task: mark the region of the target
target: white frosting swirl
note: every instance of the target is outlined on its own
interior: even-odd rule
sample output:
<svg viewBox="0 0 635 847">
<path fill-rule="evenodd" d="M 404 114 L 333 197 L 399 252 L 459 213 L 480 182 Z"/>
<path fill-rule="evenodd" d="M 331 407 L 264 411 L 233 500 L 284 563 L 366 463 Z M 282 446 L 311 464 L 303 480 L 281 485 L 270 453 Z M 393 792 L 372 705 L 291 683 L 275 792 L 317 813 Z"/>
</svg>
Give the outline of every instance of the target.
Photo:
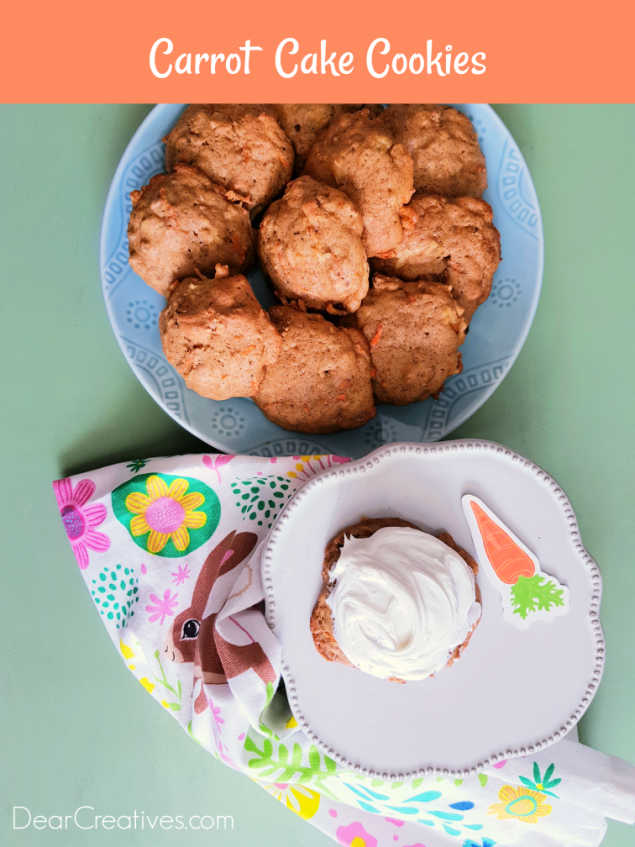
<svg viewBox="0 0 635 847">
<path fill-rule="evenodd" d="M 367 538 L 347 537 L 331 573 L 332 587 L 327 600 L 334 620 L 334 634 L 343 652 L 354 665 L 367 673 L 383 678 L 393 677 L 404 680 L 420 680 L 439 670 L 446 664 L 452 651 L 464 641 L 480 615 L 480 606 L 476 601 L 474 573 L 460 555 L 436 537 L 415 528 L 403 527 L 384 527 Z"/>
</svg>

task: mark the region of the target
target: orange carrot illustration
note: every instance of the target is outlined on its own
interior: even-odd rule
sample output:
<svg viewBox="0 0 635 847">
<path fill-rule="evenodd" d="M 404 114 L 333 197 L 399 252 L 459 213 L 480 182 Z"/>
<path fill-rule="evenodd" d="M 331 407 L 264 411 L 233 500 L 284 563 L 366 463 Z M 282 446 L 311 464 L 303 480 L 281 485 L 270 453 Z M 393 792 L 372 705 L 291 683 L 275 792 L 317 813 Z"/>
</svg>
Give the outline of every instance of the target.
<svg viewBox="0 0 635 847">
<path fill-rule="evenodd" d="M 470 506 L 474 515 L 487 557 L 493 569 L 500 580 L 509 585 L 515 585 L 520 577 L 532 577 L 536 570 L 534 562 L 530 555 L 517 544 L 498 523 L 493 520 L 476 501 L 470 499 Z"/>
</svg>

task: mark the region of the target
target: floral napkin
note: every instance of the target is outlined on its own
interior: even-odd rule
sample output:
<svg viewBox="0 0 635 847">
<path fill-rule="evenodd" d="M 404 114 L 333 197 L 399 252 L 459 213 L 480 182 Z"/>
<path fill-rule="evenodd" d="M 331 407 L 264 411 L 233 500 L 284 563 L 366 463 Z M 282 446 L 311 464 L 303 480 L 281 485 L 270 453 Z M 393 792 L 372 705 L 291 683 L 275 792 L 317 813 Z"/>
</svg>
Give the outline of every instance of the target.
<svg viewBox="0 0 635 847">
<path fill-rule="evenodd" d="M 121 657 L 137 681 L 179 722 L 187 734 L 225 764 L 243 772 L 289 808 L 339 843 L 351 847 L 483 847 L 519 845 L 553 847 L 601 844 L 607 816 L 630 823 L 635 822 L 635 767 L 566 739 L 535 756 L 503 761 L 467 779 L 433 778 L 394 782 L 372 779 L 344 769 L 310 743 L 293 718 L 280 683 L 280 646 L 265 620 L 260 569 L 261 546 L 281 510 L 307 479 L 344 460 L 334 456 L 298 456 L 279 458 L 218 455 L 191 455 L 119 464 L 54 482 L 54 492 L 67 537 L 92 601 Z"/>
</svg>

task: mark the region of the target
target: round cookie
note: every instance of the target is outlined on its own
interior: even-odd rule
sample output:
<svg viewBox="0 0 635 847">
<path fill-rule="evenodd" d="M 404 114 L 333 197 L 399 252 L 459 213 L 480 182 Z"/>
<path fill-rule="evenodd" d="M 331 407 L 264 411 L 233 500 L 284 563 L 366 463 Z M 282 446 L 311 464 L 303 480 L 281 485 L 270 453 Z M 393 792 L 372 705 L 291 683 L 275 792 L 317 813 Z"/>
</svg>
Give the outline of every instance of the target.
<svg viewBox="0 0 635 847">
<path fill-rule="evenodd" d="M 194 165 L 233 194 L 232 199 L 240 200 L 253 214 L 270 202 L 282 189 L 292 174 L 294 154 L 292 145 L 276 119 L 272 107 L 257 105 L 220 104 L 200 104 L 188 106 L 166 138 L 166 166 L 170 171 L 179 161 Z"/>
<path fill-rule="evenodd" d="M 165 357 L 181 375 L 187 386 L 201 396 L 220 401 L 235 397 L 251 397 L 256 393 L 264 376 L 265 368 L 276 360 L 281 346 L 280 336 L 259 304 L 246 278 L 242 275 L 228 276 L 227 269 L 219 266 L 215 279 L 200 277 L 183 279 L 173 288 L 166 307 L 159 317 L 159 328 Z"/>
<path fill-rule="evenodd" d="M 212 183 L 207 176 L 198 170 L 184 165 L 177 165 L 172 173 L 155 175 L 141 190 L 131 192 L 132 208 L 128 226 L 129 261 L 132 268 L 147 284 L 164 296 L 175 279 L 193 274 L 197 270 L 204 272 L 211 270 L 218 263 L 226 264 L 234 271 L 246 270 L 253 258 L 253 234 L 249 217 L 245 209 L 228 201 L 220 187 Z"/>
<path fill-rule="evenodd" d="M 479 147 L 477 135 L 470 121 L 464 114 L 449 106 L 414 104 L 397 104 L 386 107 L 383 118 L 394 134 L 397 141 L 402 144 L 413 159 L 414 167 L 414 183 L 416 191 L 423 193 L 438 194 L 450 197 L 463 196 L 480 197 L 488 185 L 485 159 Z"/>
<path fill-rule="evenodd" d="M 458 349 L 465 337 L 466 323 L 462 316 L 462 309 L 453 298 L 449 287 L 437 282 L 420 281 L 407 283 L 377 274 L 373 280 L 373 286 L 358 311 L 347 320 L 361 331 L 368 341 L 374 373 L 373 382 L 375 396 L 378 401 L 401 405 L 421 400 L 438 393 L 448 377 L 461 371 L 461 357 Z"/>
<path fill-rule="evenodd" d="M 331 572 L 339 558 L 346 537 L 368 538 L 381 529 L 388 527 L 402 527 L 420 529 L 416 525 L 403 519 L 388 518 L 364 518 L 357 523 L 346 527 L 330 540 L 325 549 L 322 571 L 322 587 L 312 612 L 310 623 L 311 634 L 317 650 L 327 661 L 338 662 L 353 666 L 342 650 L 335 636 L 333 616 L 327 600 L 331 591 Z M 478 564 L 465 550 L 458 546 L 450 534 L 445 532 L 439 532 L 437 537 L 462 557 L 476 576 L 478 572 Z M 452 664 L 465 650 L 479 621 L 476 622 L 463 643 L 457 646 L 448 658 L 448 666 Z M 480 603 L 481 596 L 477 582 L 475 588 L 475 600 Z M 388 681 L 404 683 L 402 679 L 391 677 Z"/>
<path fill-rule="evenodd" d="M 335 326 L 319 314 L 308 314 L 288 306 L 274 306 L 270 311 L 271 320 L 282 336 L 282 346 L 280 356 L 273 365 L 267 367 L 264 379 L 254 399 L 265 415 L 273 422 L 286 429 L 310 433 L 324 433 L 361 426 L 374 416 L 375 410 L 372 393 L 370 357 L 365 339 L 357 330 Z"/>
<path fill-rule="evenodd" d="M 464 310 L 466 321 L 470 321 L 477 307 L 485 301 L 490 293 L 494 274 L 500 261 L 500 235 L 494 226 L 491 207 L 484 201 L 469 197 L 450 199 L 437 196 L 416 194 L 408 206 L 410 217 L 403 240 L 388 257 L 376 259 L 373 264 L 376 270 L 408 280 L 432 276 L 442 279 L 450 284 L 454 295 Z"/>
<path fill-rule="evenodd" d="M 367 255 L 375 256 L 395 248 L 403 237 L 401 214 L 404 206 L 409 202 L 414 190 L 412 160 L 402 145 L 396 142 L 393 134 L 380 116 L 375 116 L 366 108 L 355 112 L 341 114 L 320 134 L 308 155 L 305 171 L 316 179 L 338 188 L 345 192 L 361 212 L 364 224 L 363 237 Z"/>
<path fill-rule="evenodd" d="M 258 236 L 258 250 L 263 265 L 283 302 L 296 302 L 302 307 L 306 306 L 338 313 L 356 311 L 368 290 L 368 265 L 362 239 L 363 224 L 359 212 L 344 193 L 307 176 L 302 176 L 289 184 L 283 197 L 268 208 L 260 225 Z"/>
</svg>

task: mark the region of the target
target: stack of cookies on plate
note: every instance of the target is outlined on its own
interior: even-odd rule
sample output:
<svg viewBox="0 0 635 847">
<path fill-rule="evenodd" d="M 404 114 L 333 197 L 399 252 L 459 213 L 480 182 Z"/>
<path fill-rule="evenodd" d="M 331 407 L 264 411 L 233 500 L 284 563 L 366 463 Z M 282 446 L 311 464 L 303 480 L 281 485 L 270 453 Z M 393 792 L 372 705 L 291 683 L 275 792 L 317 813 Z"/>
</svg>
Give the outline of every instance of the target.
<svg viewBox="0 0 635 847">
<path fill-rule="evenodd" d="M 316 433 L 359 427 L 375 415 L 375 401 L 403 405 L 437 394 L 448 377 L 461 371 L 460 348 L 475 310 L 487 299 L 500 258 L 500 242 L 489 205 L 480 198 L 488 183 L 485 161 L 470 119 L 451 107 L 432 105 L 393 105 L 386 108 L 315 104 L 271 105 L 189 105 L 166 139 L 166 170 L 134 194 L 128 230 L 131 267 L 168 301 L 158 321 L 165 355 L 193 391 L 214 400 L 250 396 L 268 418 L 286 429 Z M 257 300 L 245 275 L 257 256 L 281 303 L 265 311 Z"/>
</svg>

